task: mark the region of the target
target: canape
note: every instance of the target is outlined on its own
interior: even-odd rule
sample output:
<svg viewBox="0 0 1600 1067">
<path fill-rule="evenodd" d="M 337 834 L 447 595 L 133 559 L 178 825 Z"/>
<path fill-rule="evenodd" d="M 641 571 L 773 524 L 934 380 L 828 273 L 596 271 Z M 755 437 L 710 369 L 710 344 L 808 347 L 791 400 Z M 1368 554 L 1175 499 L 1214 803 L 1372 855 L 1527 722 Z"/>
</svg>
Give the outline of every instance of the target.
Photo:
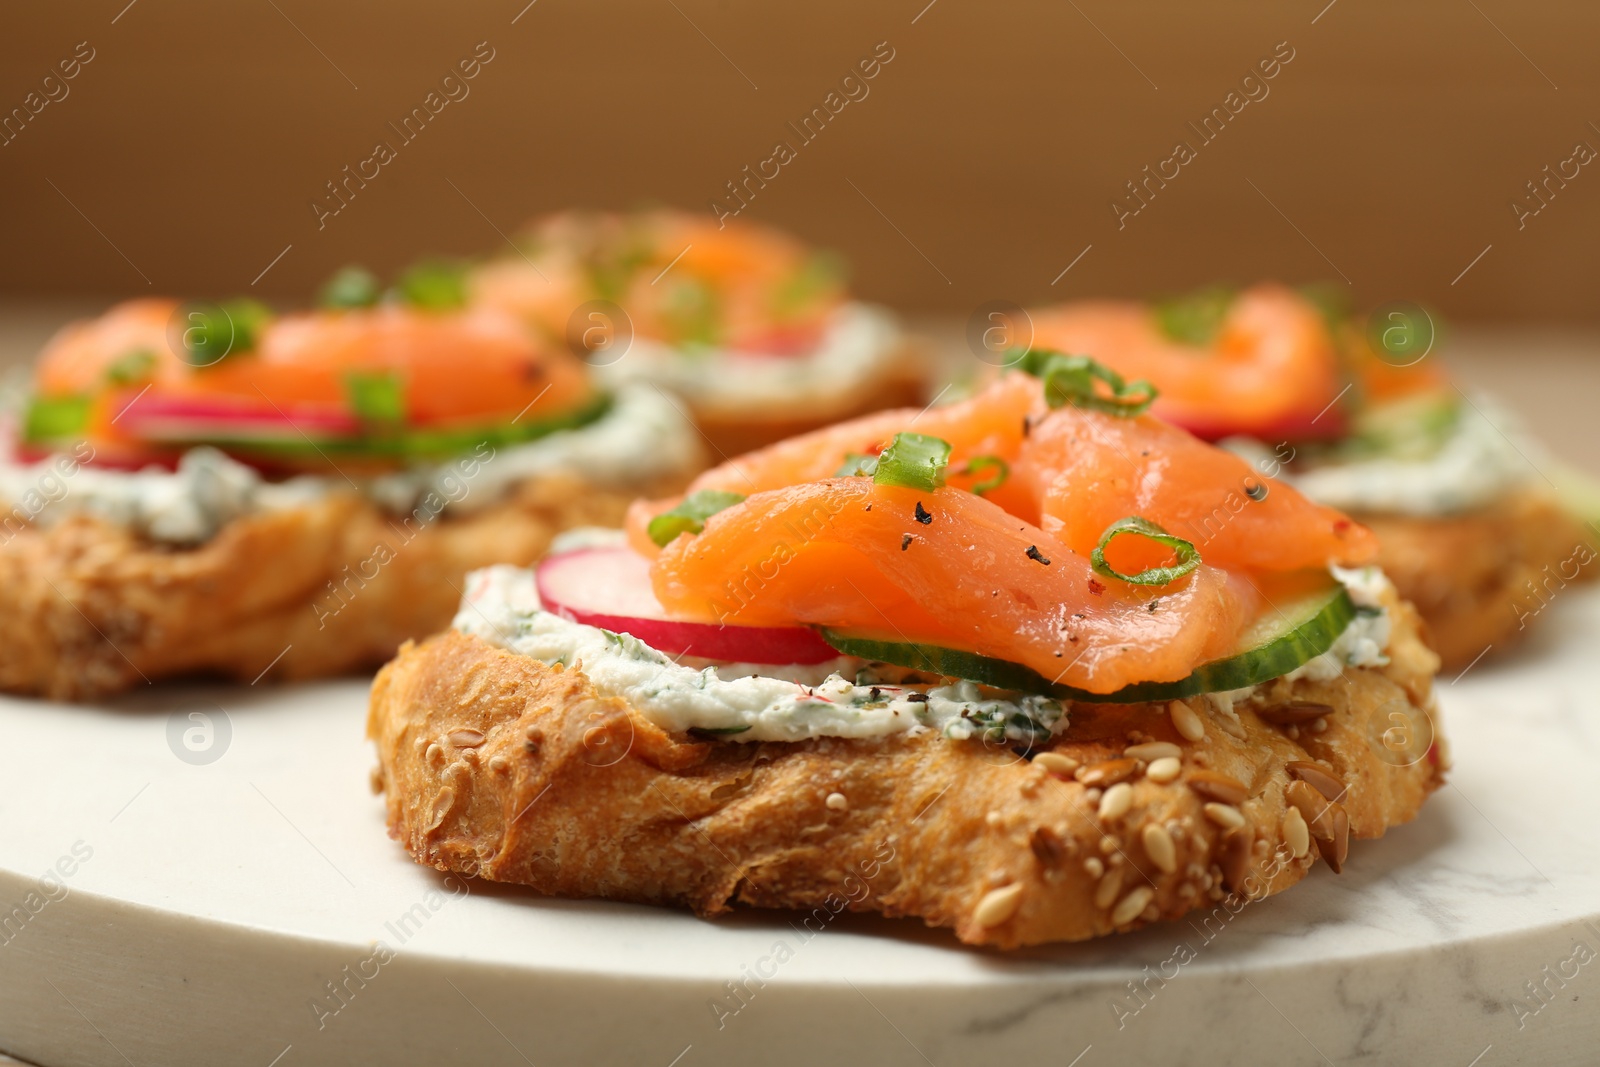
<svg viewBox="0 0 1600 1067">
<path fill-rule="evenodd" d="M 1354 838 L 1373 837 L 1416 814 L 1448 765 L 1431 692 L 1438 659 L 1420 640 L 1417 617 L 1373 563 L 1378 545 L 1365 527 L 1275 481 L 1205 547 L 1173 533 L 1256 472 L 1246 462 L 1144 412 L 1154 392 L 1082 357 L 1038 352 L 973 397 L 941 409 L 888 411 L 780 443 L 706 472 L 682 496 L 634 504 L 624 532 L 588 535 L 529 570 L 501 566 L 473 574 L 451 631 L 404 648 L 375 681 L 368 723 L 391 832 L 420 863 L 562 895 L 678 905 L 712 916 L 738 905 L 919 917 L 971 943 L 1005 947 L 1110 934 L 1198 909 L 1239 908 L 1297 883 L 1319 860 L 1339 872 Z"/>
<path fill-rule="evenodd" d="M 857 414 L 923 400 L 928 370 L 889 311 L 849 298 L 842 261 L 767 226 L 660 209 L 624 215 L 568 211 L 532 224 L 518 239 L 519 250 L 475 267 L 467 277 L 472 301 L 511 310 L 586 357 L 604 380 L 651 382 L 681 397 L 717 451 L 731 455 Z"/>
<path fill-rule="evenodd" d="M 615 521 L 642 487 L 680 487 L 702 464 L 702 447 L 692 427 L 670 401 L 649 388 L 601 389 L 572 355 L 540 343 L 518 320 L 489 308 L 463 309 L 449 277 L 423 267 L 385 297 L 370 276 L 343 273 L 320 311 L 277 315 L 250 301 L 188 306 L 165 300 L 138 300 L 61 331 L 44 352 L 0 464 L 0 579 L 8 609 L 0 620 L 0 689 L 66 698 L 91 697 L 169 676 L 206 672 L 246 680 L 314 677 L 382 663 L 405 638 L 427 634 L 449 621 L 465 573 L 493 562 L 534 562 L 558 531 L 574 524 Z"/>
<path fill-rule="evenodd" d="M 1562 488 L 1568 473 L 1527 437 L 1516 419 L 1489 398 L 1468 394 L 1452 383 L 1433 350 L 1434 323 L 1420 307 L 1399 308 L 1368 322 L 1342 313 L 1317 291 L 1263 284 L 1241 291 L 1218 287 L 1178 299 L 1153 303 L 1089 301 L 1034 312 L 1035 342 L 1089 353 L 1128 376 L 1148 379 L 1162 391 L 1157 413 L 1248 458 L 1258 473 L 1281 478 L 1313 499 L 1342 509 L 1375 530 L 1382 545 L 1381 563 L 1404 597 L 1418 607 L 1447 669 L 1462 670 L 1487 652 L 1509 648 L 1524 636 L 1553 592 L 1574 581 L 1593 580 L 1597 538 L 1592 519 Z M 1246 499 L 1237 493 L 1183 533 L 1202 545 Z"/>
</svg>

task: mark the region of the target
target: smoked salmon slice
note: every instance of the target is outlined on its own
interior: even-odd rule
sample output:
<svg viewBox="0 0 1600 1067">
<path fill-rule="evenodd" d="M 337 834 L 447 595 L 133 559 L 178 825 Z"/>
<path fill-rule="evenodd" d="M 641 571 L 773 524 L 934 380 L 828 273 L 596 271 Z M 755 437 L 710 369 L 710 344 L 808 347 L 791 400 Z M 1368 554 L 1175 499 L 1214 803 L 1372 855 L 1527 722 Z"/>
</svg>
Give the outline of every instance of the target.
<svg viewBox="0 0 1600 1067">
<path fill-rule="evenodd" d="M 1014 370 L 969 399 L 939 409 L 890 411 L 836 425 L 733 459 L 699 476 L 689 490 L 715 489 L 747 495 L 833 476 L 849 454 L 876 453 L 898 432 L 912 429 L 952 443 L 951 472 L 959 472 L 976 456 L 995 456 L 1011 466 L 1010 477 L 984 498 L 1018 518 L 1038 525 L 1086 558 L 1112 522 L 1138 515 L 1195 544 L 1205 562 L 1227 567 L 1285 570 L 1368 563 L 1376 557 L 1377 541 L 1369 530 L 1335 510 L 1311 503 L 1292 487 L 1262 475 L 1244 461 L 1152 416 L 1123 417 L 1067 405 L 1049 411 L 1038 378 Z M 677 504 L 675 500 L 636 503 L 627 519 L 631 545 L 649 557 L 659 551 L 644 532 L 651 517 Z M 977 475 L 952 475 L 951 484 L 968 488 Z"/>
<path fill-rule="evenodd" d="M 130 465 L 174 458 L 179 447 L 216 442 L 243 456 L 267 439 L 299 443 L 306 434 L 346 443 L 359 453 L 368 423 L 380 424 L 385 438 L 371 459 L 379 467 L 391 465 L 396 432 L 414 432 L 419 448 L 454 431 L 536 432 L 543 420 L 596 410 L 603 402 L 579 360 L 566 351 L 541 343 L 519 319 L 489 308 L 434 310 L 397 304 L 275 315 L 260 305 L 239 301 L 221 308 L 183 307 L 175 301 L 152 299 L 123 303 L 95 320 L 65 327 L 47 348 L 35 371 L 35 405 L 68 413 L 75 421 L 64 430 L 107 446 L 102 453 Z M 320 468 L 328 462 L 312 445 L 299 458 L 271 452 L 283 466 Z M 200 353 L 190 345 L 194 336 L 225 350 Z"/>
<path fill-rule="evenodd" d="M 1141 302 L 1088 301 L 1032 312 L 1035 346 L 1088 355 L 1131 379 L 1149 380 L 1161 391 L 1154 412 L 1212 439 L 1234 433 L 1296 430 L 1295 436 L 1315 436 L 1318 429 L 1336 433 L 1341 420 L 1337 412 L 1327 413 L 1323 427 L 1313 425 L 1343 389 L 1336 343 L 1318 306 L 1287 286 L 1265 282 L 1226 300 L 1218 294 L 1218 319 L 1213 327 L 1180 339 L 1164 329 L 1160 309 Z"/>
<path fill-rule="evenodd" d="M 674 617 L 751 625 L 822 625 L 896 640 L 968 649 L 1028 666 L 1055 683 L 1104 694 L 1139 681 L 1184 679 L 1199 664 L 1225 653 L 1258 604 L 1254 591 L 1222 570 L 1202 565 L 1185 577 L 1159 588 L 1133 586 L 1095 574 L 1087 559 L 1057 538 L 983 498 L 950 486 L 927 491 L 845 476 L 760 492 L 708 519 L 701 534 L 676 537 L 652 564 L 652 583 L 658 600 Z"/>
<path fill-rule="evenodd" d="M 966 484 L 959 473 L 968 460 L 985 455 L 1013 459 L 1027 432 L 1025 421 L 1046 411 L 1038 379 L 1016 372 L 1003 377 L 974 396 L 942 407 L 895 409 L 861 417 L 798 436 L 734 458 L 699 475 L 689 490 L 714 489 L 747 494 L 834 476 L 850 454 L 876 454 L 899 432 L 914 432 L 941 438 L 952 445 L 951 475 L 955 484 Z"/>
<path fill-rule="evenodd" d="M 1124 418 L 1067 406 L 1053 412 L 1032 430 L 1011 475 L 1036 503 L 1041 527 L 1081 553 L 1089 553 L 1112 523 L 1135 514 L 1194 544 L 1204 562 L 1223 567 L 1282 571 L 1368 563 L 1377 557 L 1378 543 L 1371 531 L 1333 509 L 1312 503 L 1291 486 L 1263 476 L 1240 457 L 1202 442 L 1184 430 L 1148 415 Z"/>
</svg>

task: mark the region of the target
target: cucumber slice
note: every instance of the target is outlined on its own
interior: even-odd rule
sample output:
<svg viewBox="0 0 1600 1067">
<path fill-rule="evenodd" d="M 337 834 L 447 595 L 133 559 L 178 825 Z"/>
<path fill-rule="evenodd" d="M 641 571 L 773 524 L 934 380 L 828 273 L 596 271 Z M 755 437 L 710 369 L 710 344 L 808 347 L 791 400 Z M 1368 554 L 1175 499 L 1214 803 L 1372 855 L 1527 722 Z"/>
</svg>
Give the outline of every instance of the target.
<svg viewBox="0 0 1600 1067">
<path fill-rule="evenodd" d="M 962 678 L 1001 689 L 1050 695 L 1086 703 L 1133 703 L 1179 699 L 1205 693 L 1246 688 L 1281 676 L 1328 650 L 1356 616 L 1357 609 L 1342 585 L 1333 584 L 1266 614 L 1241 635 L 1237 653 L 1199 666 L 1191 675 L 1177 681 L 1136 683 L 1105 695 L 1055 684 L 1023 665 L 970 652 L 920 644 L 888 641 L 822 629 L 824 640 L 844 654 L 950 677 Z"/>
<path fill-rule="evenodd" d="M 906 667 L 933 675 L 966 679 L 996 688 L 1028 693 L 1053 694 L 1065 690 L 1023 665 L 966 651 L 925 644 L 896 642 L 849 634 L 824 628 L 820 630 L 823 639 L 840 653 L 865 660 Z"/>
</svg>

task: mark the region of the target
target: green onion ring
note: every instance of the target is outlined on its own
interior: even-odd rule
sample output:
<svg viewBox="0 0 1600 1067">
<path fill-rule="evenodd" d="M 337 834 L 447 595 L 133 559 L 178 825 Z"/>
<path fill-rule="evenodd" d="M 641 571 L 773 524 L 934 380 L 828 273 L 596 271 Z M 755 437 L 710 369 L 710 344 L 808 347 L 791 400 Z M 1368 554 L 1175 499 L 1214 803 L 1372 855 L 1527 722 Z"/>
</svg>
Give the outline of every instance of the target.
<svg viewBox="0 0 1600 1067">
<path fill-rule="evenodd" d="M 993 474 L 974 483 L 971 488 L 972 493 L 981 496 L 1003 485 L 1009 477 L 1010 467 L 1006 460 L 996 455 L 983 455 L 970 458 L 962 469 L 962 473 L 971 475 L 985 468 L 993 468 Z"/>
<path fill-rule="evenodd" d="M 1201 561 L 1198 551 L 1191 542 L 1170 534 L 1158 525 L 1140 516 L 1128 516 L 1109 525 L 1090 555 L 1091 565 L 1096 573 L 1134 585 L 1151 586 L 1166 585 L 1190 573 L 1198 567 Z M 1115 537 L 1128 534 L 1141 536 L 1172 548 L 1176 554 L 1177 560 L 1172 566 L 1152 568 L 1130 575 L 1119 573 L 1107 563 L 1103 551 Z"/>
<path fill-rule="evenodd" d="M 1145 413 L 1158 395 L 1158 390 L 1148 381 L 1140 380 L 1129 383 L 1115 371 L 1087 356 L 1073 355 L 1047 349 L 1029 349 L 1020 356 L 1014 365 L 1042 380 L 1047 403 L 1053 410 L 1067 404 L 1120 417 L 1130 418 Z M 1096 382 L 1107 385 L 1109 393 L 1101 393 Z"/>
<path fill-rule="evenodd" d="M 689 495 L 675 507 L 653 518 L 648 524 L 647 531 L 652 541 L 659 547 L 665 547 L 682 533 L 700 534 L 703 530 L 705 521 L 715 514 L 744 501 L 744 495 L 720 490 L 701 490 Z"/>
</svg>

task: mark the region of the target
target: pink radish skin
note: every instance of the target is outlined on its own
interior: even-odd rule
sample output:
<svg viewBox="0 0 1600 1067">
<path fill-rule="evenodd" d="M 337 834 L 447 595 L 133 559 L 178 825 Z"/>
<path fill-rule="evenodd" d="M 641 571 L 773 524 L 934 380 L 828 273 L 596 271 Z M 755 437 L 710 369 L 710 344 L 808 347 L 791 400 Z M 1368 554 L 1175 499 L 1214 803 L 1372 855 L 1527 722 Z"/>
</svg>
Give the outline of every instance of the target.
<svg viewBox="0 0 1600 1067">
<path fill-rule="evenodd" d="M 356 432 L 360 427 L 359 421 L 347 414 L 327 409 L 293 409 L 288 411 L 248 400 L 243 402 L 221 398 L 197 397 L 146 397 L 126 406 L 127 426 L 131 432 L 151 437 L 192 436 L 200 431 L 223 432 L 257 432 L 293 434 L 300 431 L 337 436 Z"/>
<path fill-rule="evenodd" d="M 717 661 L 774 665 L 811 665 L 834 659 L 841 655 L 812 630 L 804 627 L 757 627 L 670 620 L 650 587 L 650 562 L 627 547 L 581 549 L 546 558 L 535 571 L 538 592 L 545 609 L 572 621 L 630 635 L 670 656 L 688 655 Z"/>
</svg>

